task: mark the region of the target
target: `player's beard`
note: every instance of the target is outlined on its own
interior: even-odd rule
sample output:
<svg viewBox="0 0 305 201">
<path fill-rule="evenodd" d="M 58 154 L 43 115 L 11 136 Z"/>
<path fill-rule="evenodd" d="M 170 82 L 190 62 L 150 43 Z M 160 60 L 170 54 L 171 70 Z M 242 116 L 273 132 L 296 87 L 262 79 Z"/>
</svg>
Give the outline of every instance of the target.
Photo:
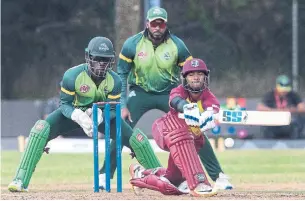
<svg viewBox="0 0 305 201">
<path fill-rule="evenodd" d="M 148 29 L 148 33 L 150 37 L 151 38 L 156 41 L 159 42 L 159 41 L 163 41 L 165 34 L 166 30 L 164 33 L 162 33 L 158 31 L 153 33 Z"/>
</svg>

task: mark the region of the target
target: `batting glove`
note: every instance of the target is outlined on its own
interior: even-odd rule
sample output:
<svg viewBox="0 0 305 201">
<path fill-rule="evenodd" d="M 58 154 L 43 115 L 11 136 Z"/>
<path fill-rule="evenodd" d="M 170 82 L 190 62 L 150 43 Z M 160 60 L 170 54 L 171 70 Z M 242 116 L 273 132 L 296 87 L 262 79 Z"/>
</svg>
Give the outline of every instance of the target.
<svg viewBox="0 0 305 201">
<path fill-rule="evenodd" d="M 199 125 L 201 132 L 204 132 L 210 129 L 212 129 L 216 126 L 216 122 L 214 120 L 214 112 L 213 108 L 207 108 L 207 110 L 201 114 L 201 115 L 199 119 Z"/>
<path fill-rule="evenodd" d="M 200 112 L 197 103 L 191 103 L 183 106 L 183 111 L 185 121 L 187 125 L 192 126 L 199 126 L 199 122 Z"/>
</svg>

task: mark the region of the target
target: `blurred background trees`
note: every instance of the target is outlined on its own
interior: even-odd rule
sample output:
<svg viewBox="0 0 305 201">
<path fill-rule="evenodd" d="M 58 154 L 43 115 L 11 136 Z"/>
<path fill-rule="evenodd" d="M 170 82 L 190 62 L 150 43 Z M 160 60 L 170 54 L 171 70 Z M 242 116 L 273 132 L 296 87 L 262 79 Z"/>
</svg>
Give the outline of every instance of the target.
<svg viewBox="0 0 305 201">
<path fill-rule="evenodd" d="M 138 32 L 144 28 L 143 2 L 139 0 L 126 1 L 98 0 L 85 1 L 81 0 L 51 0 L 47 1 L 31 0 L 3 0 L 2 5 L 2 31 L 1 35 L 2 45 L 1 58 L 2 56 L 1 89 L 3 99 L 27 99 L 46 98 L 52 96 L 56 90 L 57 83 L 66 69 L 84 62 L 84 50 L 90 39 L 95 36 L 100 35 L 108 37 L 115 42 L 116 50 L 118 56 L 123 42 L 130 36 Z M 211 70 L 211 88 L 219 97 L 232 96 L 259 97 L 267 90 L 273 87 L 275 77 L 280 73 L 285 73 L 291 76 L 292 56 L 292 39 L 291 0 L 168 0 L 164 0 L 162 4 L 169 14 L 169 27 L 172 33 L 182 38 L 194 56 L 203 58 Z M 301 95 L 305 95 L 305 67 L 305 48 L 304 44 L 305 26 L 305 1 L 299 1 L 299 88 Z"/>
</svg>

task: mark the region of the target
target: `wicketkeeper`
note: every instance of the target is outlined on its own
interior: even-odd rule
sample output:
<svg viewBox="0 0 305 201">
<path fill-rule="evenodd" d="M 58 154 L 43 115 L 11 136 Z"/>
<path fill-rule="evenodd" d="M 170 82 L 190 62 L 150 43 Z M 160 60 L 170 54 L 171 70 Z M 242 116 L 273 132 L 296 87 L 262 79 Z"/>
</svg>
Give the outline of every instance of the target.
<svg viewBox="0 0 305 201">
<path fill-rule="evenodd" d="M 112 42 L 108 38 L 102 37 L 95 37 L 89 43 L 85 51 L 86 63 L 81 64 L 67 70 L 63 76 L 60 97 L 60 107 L 49 115 L 45 120 L 38 120 L 30 132 L 29 139 L 25 151 L 22 156 L 15 177 L 8 187 L 9 191 L 16 192 L 27 191 L 33 172 L 43 153 L 47 142 L 61 135 L 65 136 L 66 133 L 75 129 L 82 129 L 91 138 L 93 132 L 92 113 L 92 103 L 99 102 L 120 101 L 121 88 L 122 84 L 120 77 L 111 69 L 114 63 L 115 54 Z M 123 119 L 121 123 L 122 139 L 122 145 L 130 148 L 129 140 L 133 133 L 132 129 Z M 115 139 L 115 111 L 111 109 L 110 116 L 111 139 Z M 99 131 L 104 133 L 103 112 L 103 107 L 98 109 L 98 115 Z M 116 149 L 111 154 L 111 166 L 114 167 L 111 173 L 113 177 L 116 165 Z M 147 151 L 152 155 L 148 155 L 152 161 L 158 161 L 155 156 L 151 147 L 147 144 Z M 103 172 L 104 168 L 100 171 Z"/>
<path fill-rule="evenodd" d="M 169 103 L 171 110 L 161 118 L 158 119 L 153 123 L 152 130 L 153 137 L 160 148 L 170 152 L 167 168 L 158 168 L 145 170 L 141 165 L 130 165 L 130 173 L 132 177 L 130 181 L 136 193 L 139 193 L 140 188 L 146 188 L 158 191 L 166 195 L 178 195 L 188 193 L 194 196 L 211 196 L 216 194 L 217 189 L 213 189 L 207 178 L 199 159 L 197 152 L 202 148 L 206 142 L 203 136 L 204 132 L 215 127 L 214 117 L 219 111 L 219 101 L 208 88 L 209 72 L 204 62 L 200 59 L 193 59 L 185 62 L 182 71 L 182 84 L 172 90 L 170 94 Z M 178 118 L 178 113 L 183 113 L 184 119 Z"/>
</svg>

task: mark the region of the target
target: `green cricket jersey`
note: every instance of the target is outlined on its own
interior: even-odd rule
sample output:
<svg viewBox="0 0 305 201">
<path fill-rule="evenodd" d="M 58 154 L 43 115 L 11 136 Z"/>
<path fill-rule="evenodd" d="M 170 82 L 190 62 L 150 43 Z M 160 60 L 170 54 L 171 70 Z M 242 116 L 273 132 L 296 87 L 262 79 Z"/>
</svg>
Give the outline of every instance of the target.
<svg viewBox="0 0 305 201">
<path fill-rule="evenodd" d="M 184 42 L 176 36 L 168 32 L 165 41 L 155 48 L 147 36 L 147 31 L 142 31 L 126 40 L 122 48 L 119 58 L 117 69 L 122 81 L 122 93 L 121 102 L 125 107 L 126 103 L 126 89 L 127 85 L 126 81 L 128 75 L 128 82 L 131 86 L 136 85 L 148 92 L 157 93 L 169 93 L 173 87 L 177 87 L 179 83 L 180 71 L 185 61 L 191 59 L 192 57 Z"/>
<path fill-rule="evenodd" d="M 64 116 L 71 119 L 71 115 L 75 108 L 83 109 L 83 111 L 92 106 L 93 103 L 98 102 L 119 101 L 121 95 L 121 91 L 122 83 L 120 78 L 115 72 L 111 70 L 107 72 L 105 79 L 97 86 L 93 81 L 89 75 L 88 70 L 88 65 L 85 63 L 71 68 L 66 71 L 63 77 L 60 96 L 61 100 L 60 108 Z"/>
</svg>

